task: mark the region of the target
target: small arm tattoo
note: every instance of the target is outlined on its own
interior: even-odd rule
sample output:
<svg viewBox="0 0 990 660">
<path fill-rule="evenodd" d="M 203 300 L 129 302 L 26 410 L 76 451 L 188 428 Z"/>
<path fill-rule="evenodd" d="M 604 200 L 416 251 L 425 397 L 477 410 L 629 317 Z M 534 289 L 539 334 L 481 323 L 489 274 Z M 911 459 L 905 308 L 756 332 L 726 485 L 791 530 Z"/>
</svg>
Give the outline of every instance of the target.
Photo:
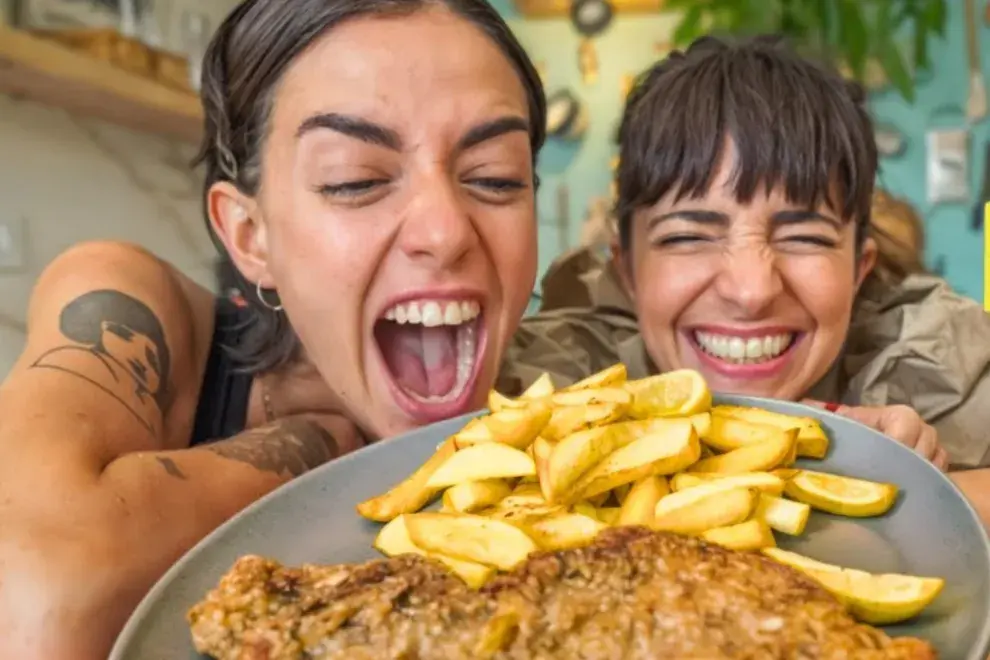
<svg viewBox="0 0 990 660">
<path fill-rule="evenodd" d="M 170 395 L 170 353 L 160 320 L 144 303 L 122 292 L 111 290 L 97 290 L 83 294 L 66 305 L 60 313 L 59 322 L 60 332 L 71 342 L 47 351 L 32 364 L 32 368 L 55 370 L 81 378 L 117 400 L 154 436 L 160 428 Z"/>
<path fill-rule="evenodd" d="M 246 431 L 230 439 L 202 446 L 202 448 L 225 458 L 245 463 L 263 471 L 271 472 L 283 477 L 294 478 L 336 457 L 339 453 L 336 441 L 328 431 L 317 423 L 308 420 L 287 418 L 266 426 Z"/>
<path fill-rule="evenodd" d="M 185 475 L 173 460 L 167 457 L 159 456 L 155 458 L 163 468 L 169 475 L 184 480 L 188 479 Z"/>
</svg>

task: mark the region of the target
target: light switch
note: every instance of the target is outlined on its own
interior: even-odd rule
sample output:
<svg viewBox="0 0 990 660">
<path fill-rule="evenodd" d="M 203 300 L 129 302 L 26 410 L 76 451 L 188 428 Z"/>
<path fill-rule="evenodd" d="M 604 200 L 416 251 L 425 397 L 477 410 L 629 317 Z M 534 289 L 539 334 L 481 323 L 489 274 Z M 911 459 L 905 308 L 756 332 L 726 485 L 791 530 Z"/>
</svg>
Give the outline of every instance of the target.
<svg viewBox="0 0 990 660">
<path fill-rule="evenodd" d="M 26 265 L 25 244 L 25 221 L 19 218 L 6 221 L 0 221 L 0 270 L 15 271 L 23 269 Z"/>
</svg>

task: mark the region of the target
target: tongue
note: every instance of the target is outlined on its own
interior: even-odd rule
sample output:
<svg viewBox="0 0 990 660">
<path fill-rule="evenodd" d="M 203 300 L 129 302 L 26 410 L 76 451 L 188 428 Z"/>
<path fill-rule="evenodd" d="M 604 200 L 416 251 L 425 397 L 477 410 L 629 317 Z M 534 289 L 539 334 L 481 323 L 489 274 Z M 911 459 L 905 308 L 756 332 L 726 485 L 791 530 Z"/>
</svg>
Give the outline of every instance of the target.
<svg viewBox="0 0 990 660">
<path fill-rule="evenodd" d="M 393 376 L 401 387 L 421 397 L 441 397 L 452 391 L 455 385 L 457 371 L 456 328 L 450 326 L 428 327 L 412 324 L 402 325 L 390 322 L 381 322 L 377 333 L 383 356 Z"/>
</svg>

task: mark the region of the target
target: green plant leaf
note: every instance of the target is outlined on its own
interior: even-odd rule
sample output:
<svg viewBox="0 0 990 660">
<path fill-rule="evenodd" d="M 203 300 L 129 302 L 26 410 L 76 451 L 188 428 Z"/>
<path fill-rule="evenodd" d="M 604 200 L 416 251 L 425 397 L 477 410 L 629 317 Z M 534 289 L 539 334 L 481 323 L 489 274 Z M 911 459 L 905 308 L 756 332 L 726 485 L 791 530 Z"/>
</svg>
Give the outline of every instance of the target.
<svg viewBox="0 0 990 660">
<path fill-rule="evenodd" d="M 692 6 L 701 4 L 695 0 L 666 0 L 662 6 L 661 12 L 667 13 L 670 12 L 675 12 L 687 9 Z"/>
<path fill-rule="evenodd" d="M 675 46 L 684 46 L 695 40 L 702 33 L 702 20 L 705 8 L 700 3 L 692 6 L 685 11 L 681 20 L 675 30 L 672 39 Z"/>
<path fill-rule="evenodd" d="M 924 8 L 923 15 L 925 24 L 937 32 L 940 36 L 944 37 L 945 33 L 947 18 L 947 9 L 945 0 L 927 0 Z"/>
<path fill-rule="evenodd" d="M 914 38 L 913 43 L 915 70 L 929 69 L 930 64 L 928 57 L 928 41 L 930 33 L 928 26 L 919 21 L 914 25 Z"/>
<path fill-rule="evenodd" d="M 892 39 L 888 35 L 878 46 L 878 59 L 891 83 L 909 103 L 914 101 L 914 81 L 905 63 L 904 57 Z"/>
<path fill-rule="evenodd" d="M 870 40 L 864 19 L 858 0 L 838 0 L 837 6 L 842 50 L 852 71 L 857 78 L 862 79 L 865 69 Z"/>
</svg>

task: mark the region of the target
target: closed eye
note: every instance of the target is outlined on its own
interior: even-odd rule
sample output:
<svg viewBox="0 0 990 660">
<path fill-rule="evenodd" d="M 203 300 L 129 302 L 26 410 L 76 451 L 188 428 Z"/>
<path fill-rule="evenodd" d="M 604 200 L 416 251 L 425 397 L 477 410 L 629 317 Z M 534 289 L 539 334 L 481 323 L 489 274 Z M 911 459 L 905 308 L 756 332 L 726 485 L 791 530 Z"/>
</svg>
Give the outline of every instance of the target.
<svg viewBox="0 0 990 660">
<path fill-rule="evenodd" d="M 670 246 L 683 245 L 701 242 L 706 242 L 712 240 L 706 236 L 691 234 L 682 234 L 680 235 L 669 235 L 657 238 L 653 242 L 653 246 Z"/>
<path fill-rule="evenodd" d="M 785 241 L 829 248 L 836 247 L 837 244 L 835 240 L 826 237 L 806 235 L 801 235 L 797 236 L 791 236 L 781 239 Z"/>
<path fill-rule="evenodd" d="M 513 179 L 486 177 L 470 179 L 464 182 L 469 185 L 484 188 L 491 191 L 498 192 L 506 192 L 520 190 L 526 188 L 526 184 L 521 181 Z"/>
<path fill-rule="evenodd" d="M 356 197 L 369 192 L 380 186 L 388 184 L 388 180 L 384 179 L 365 179 L 345 182 L 336 184 L 325 184 L 318 187 L 316 191 L 325 196 Z"/>
</svg>

